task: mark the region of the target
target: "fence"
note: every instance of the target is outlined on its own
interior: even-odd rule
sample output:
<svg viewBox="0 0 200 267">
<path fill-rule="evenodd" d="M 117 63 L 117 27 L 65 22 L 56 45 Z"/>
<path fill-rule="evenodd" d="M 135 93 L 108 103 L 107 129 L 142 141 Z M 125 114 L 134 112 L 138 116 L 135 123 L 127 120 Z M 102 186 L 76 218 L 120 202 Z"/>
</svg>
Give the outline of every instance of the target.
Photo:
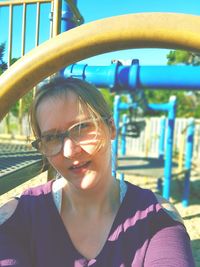
<svg viewBox="0 0 200 267">
<path fill-rule="evenodd" d="M 139 138 L 133 138 L 127 137 L 127 154 L 132 156 L 139 155 L 145 157 L 151 156 L 152 157 L 158 157 L 159 140 L 160 134 L 160 122 L 161 118 L 154 117 L 146 119 L 146 126 L 144 130 L 141 134 Z M 185 141 L 186 131 L 183 131 L 186 129 L 189 119 L 183 118 L 177 118 L 175 121 L 174 144 L 174 155 L 178 155 L 183 147 L 182 147 Z M 194 150 L 193 157 L 195 161 L 200 159 L 200 119 L 196 119 L 195 122 Z"/>
</svg>

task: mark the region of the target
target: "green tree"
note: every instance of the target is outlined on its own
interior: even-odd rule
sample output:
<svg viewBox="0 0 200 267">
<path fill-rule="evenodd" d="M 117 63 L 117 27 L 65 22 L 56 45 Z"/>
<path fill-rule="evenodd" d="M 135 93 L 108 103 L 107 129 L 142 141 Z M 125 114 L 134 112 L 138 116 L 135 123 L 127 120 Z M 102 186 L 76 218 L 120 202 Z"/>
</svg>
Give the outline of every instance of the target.
<svg viewBox="0 0 200 267">
<path fill-rule="evenodd" d="M 177 99 L 177 109 L 176 116 L 179 117 L 199 117 L 199 113 L 197 112 L 197 108 L 196 101 L 193 96 L 194 95 L 187 95 L 186 92 L 177 90 L 148 90 L 148 89 L 144 91 L 147 99 L 148 99 L 148 103 L 167 103 L 169 100 L 170 96 L 175 95 Z M 147 111 L 146 115 L 151 116 L 155 115 L 160 116 L 166 114 L 163 112 Z"/>
<path fill-rule="evenodd" d="M 3 44 L 0 44 L 0 76 L 7 68 L 7 64 L 5 63 L 3 58 L 5 53 L 5 43 L 1 43 Z"/>
<path fill-rule="evenodd" d="M 114 94 L 109 91 L 109 90 L 104 88 L 100 88 L 100 90 L 104 97 L 106 101 L 109 105 L 109 106 L 112 111 L 113 108 Z"/>
<path fill-rule="evenodd" d="M 189 51 L 177 50 L 173 50 L 172 52 L 171 50 L 167 56 L 168 61 L 168 65 L 175 65 L 180 64 L 191 65 L 195 66 L 200 65 L 200 54 L 198 53 L 194 53 Z"/>
</svg>

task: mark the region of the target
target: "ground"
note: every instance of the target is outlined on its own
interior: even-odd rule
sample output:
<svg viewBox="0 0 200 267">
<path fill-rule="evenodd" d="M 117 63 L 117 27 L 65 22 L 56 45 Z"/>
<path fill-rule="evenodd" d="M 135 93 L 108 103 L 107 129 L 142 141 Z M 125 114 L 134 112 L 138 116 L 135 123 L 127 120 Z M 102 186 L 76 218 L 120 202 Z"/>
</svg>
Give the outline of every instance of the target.
<svg viewBox="0 0 200 267">
<path fill-rule="evenodd" d="M 181 198 L 183 187 L 183 178 L 181 177 L 177 178 L 177 177 L 173 179 L 171 189 L 171 196 L 170 200 L 176 207 L 181 215 L 183 219 L 188 232 L 190 236 L 193 254 L 195 259 L 196 267 L 200 267 L 200 207 L 200 175 L 199 177 L 200 170 L 196 170 L 198 171 L 192 173 L 191 179 L 190 202 L 188 207 L 184 208 L 181 203 Z M 16 188 L 1 196 L 0 197 L 0 204 L 7 199 L 13 196 L 13 195 L 17 195 L 22 191 L 31 186 L 34 186 L 45 182 L 47 177 L 46 172 L 40 175 Z M 125 179 L 131 182 L 144 188 L 148 188 L 157 193 L 157 179 L 154 177 L 149 177 L 131 176 L 133 175 L 125 175 Z"/>
</svg>

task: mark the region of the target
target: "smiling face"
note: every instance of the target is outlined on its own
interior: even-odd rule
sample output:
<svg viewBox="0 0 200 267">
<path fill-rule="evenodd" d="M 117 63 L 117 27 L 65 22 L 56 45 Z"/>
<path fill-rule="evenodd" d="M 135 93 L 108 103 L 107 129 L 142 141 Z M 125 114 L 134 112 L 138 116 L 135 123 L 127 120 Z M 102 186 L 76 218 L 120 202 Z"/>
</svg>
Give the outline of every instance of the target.
<svg viewBox="0 0 200 267">
<path fill-rule="evenodd" d="M 111 139 L 114 139 L 115 135 L 115 130 L 113 124 L 109 127 L 101 121 L 98 121 L 97 133 L 91 142 L 83 143 L 82 145 L 78 144 L 70 138 L 66 137 L 64 140 L 63 146 L 60 152 L 53 156 L 48 156 L 48 160 L 53 167 L 75 187 L 81 189 L 85 189 L 93 187 L 100 183 L 102 183 L 111 176 Z M 75 124 L 91 119 L 87 108 L 83 103 L 80 109 L 80 100 L 74 92 L 69 91 L 61 96 L 46 97 L 40 102 L 37 108 L 36 115 L 41 134 L 43 136 L 50 134 L 57 134 L 62 133 L 71 128 Z M 100 140 L 102 140 L 102 144 L 97 151 L 94 148 Z M 90 136 L 94 136 L 93 131 Z M 85 127 L 85 123 L 84 125 L 80 127 Z"/>
</svg>

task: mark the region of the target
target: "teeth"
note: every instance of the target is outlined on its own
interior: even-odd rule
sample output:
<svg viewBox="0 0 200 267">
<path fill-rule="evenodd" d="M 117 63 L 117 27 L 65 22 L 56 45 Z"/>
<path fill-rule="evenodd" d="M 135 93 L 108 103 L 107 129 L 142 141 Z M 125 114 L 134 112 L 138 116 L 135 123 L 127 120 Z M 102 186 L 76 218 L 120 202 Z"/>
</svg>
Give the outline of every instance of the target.
<svg viewBox="0 0 200 267">
<path fill-rule="evenodd" d="M 72 169 L 79 168 L 85 165 L 87 162 L 84 163 L 79 165 L 76 165 L 71 167 Z"/>
</svg>

